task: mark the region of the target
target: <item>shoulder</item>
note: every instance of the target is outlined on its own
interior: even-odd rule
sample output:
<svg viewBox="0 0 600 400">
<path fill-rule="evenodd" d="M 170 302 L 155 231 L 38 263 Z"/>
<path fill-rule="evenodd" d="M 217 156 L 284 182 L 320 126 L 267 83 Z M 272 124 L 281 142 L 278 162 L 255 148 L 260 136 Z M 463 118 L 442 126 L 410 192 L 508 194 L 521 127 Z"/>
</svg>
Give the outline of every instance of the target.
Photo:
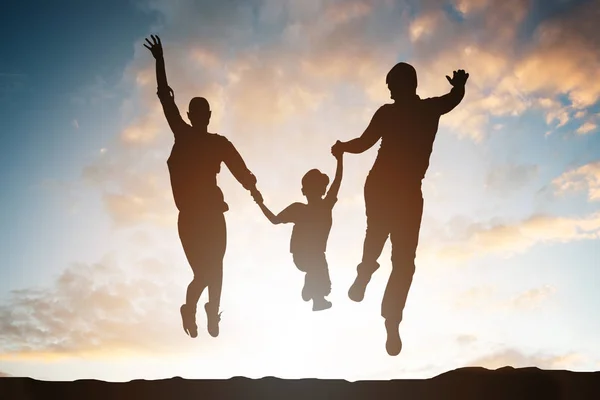
<svg viewBox="0 0 600 400">
<path fill-rule="evenodd" d="M 233 145 L 232 142 L 224 136 L 217 133 L 208 133 L 207 137 L 210 143 L 211 143 L 218 148 L 224 150 L 226 150 L 234 146 Z"/>
<path fill-rule="evenodd" d="M 377 116 L 384 116 L 390 113 L 393 109 L 393 107 L 394 105 L 390 103 L 386 103 L 382 105 L 376 110 L 376 111 L 374 115 Z"/>
<path fill-rule="evenodd" d="M 192 127 L 184 121 L 181 122 L 183 123 L 173 126 L 172 129 L 171 129 L 174 135 L 176 140 L 184 140 L 188 138 L 192 138 L 193 136 Z"/>
<path fill-rule="evenodd" d="M 393 112 L 393 104 L 388 103 L 381 105 L 375 112 L 372 119 L 375 122 L 380 122 L 386 120 Z"/>
</svg>

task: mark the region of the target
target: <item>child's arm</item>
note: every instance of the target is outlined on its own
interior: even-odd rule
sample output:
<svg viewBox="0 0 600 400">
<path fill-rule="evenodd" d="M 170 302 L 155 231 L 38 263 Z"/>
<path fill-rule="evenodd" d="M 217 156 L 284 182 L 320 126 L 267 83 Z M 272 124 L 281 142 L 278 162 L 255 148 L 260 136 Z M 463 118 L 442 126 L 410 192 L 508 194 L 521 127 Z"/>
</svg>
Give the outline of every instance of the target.
<svg viewBox="0 0 600 400">
<path fill-rule="evenodd" d="M 270 222 L 276 225 L 281 223 L 280 219 L 276 216 L 268 209 L 264 203 L 265 202 L 257 202 L 258 205 L 264 214 Z"/>
<path fill-rule="evenodd" d="M 326 196 L 325 200 L 333 206 L 337 202 L 337 198 L 341 184 L 343 173 L 343 152 L 339 150 L 339 146 L 334 153 L 332 152 L 334 156 L 337 160 L 337 166 L 336 173 L 334 179 Z"/>
<path fill-rule="evenodd" d="M 465 87 L 469 74 L 463 70 L 459 70 L 453 72 L 453 78 L 446 76 L 447 79 L 453 87 L 450 92 L 442 96 L 430 99 L 433 103 L 435 105 L 436 111 L 439 115 L 443 115 L 453 110 L 462 100 L 465 94 Z"/>
<path fill-rule="evenodd" d="M 297 212 L 299 203 L 294 203 L 289 206 L 278 214 L 279 215 L 274 215 L 272 211 L 265 205 L 263 200 L 259 192 L 259 197 L 255 199 L 258 205 L 264 214 L 270 222 L 276 225 L 278 224 L 295 222 L 297 218 L 296 217 Z"/>
</svg>

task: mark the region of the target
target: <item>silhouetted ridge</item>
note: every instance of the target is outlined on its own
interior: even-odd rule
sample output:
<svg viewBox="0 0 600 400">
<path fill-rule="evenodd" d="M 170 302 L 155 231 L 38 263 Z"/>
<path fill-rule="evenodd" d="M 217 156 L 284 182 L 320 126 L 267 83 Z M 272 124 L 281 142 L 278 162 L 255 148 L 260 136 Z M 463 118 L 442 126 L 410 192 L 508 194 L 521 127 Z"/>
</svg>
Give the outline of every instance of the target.
<svg viewBox="0 0 600 400">
<path fill-rule="evenodd" d="M 600 399 L 600 372 L 547 371 L 536 368 L 513 369 L 509 367 L 492 371 L 482 368 L 465 368 L 447 372 L 431 379 L 350 382 L 343 380 L 327 380 L 309 379 L 287 380 L 270 377 L 255 380 L 238 376 L 228 380 L 187 380 L 180 377 L 156 381 L 136 380 L 125 383 L 116 383 L 93 380 L 81 380 L 70 382 L 55 382 L 39 381 L 29 378 L 0 378 L 0 399 L 87 399 L 96 400 L 167 399 L 281 399 L 285 400 L 300 399 L 398 399 L 493 400 L 548 399 L 555 400 Z"/>
</svg>

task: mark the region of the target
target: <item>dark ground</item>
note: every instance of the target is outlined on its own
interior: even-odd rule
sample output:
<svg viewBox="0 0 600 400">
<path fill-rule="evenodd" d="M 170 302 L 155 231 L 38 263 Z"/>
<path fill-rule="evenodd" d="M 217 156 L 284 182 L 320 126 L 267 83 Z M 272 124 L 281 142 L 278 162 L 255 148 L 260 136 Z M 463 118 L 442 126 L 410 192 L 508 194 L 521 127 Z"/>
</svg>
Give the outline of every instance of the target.
<svg viewBox="0 0 600 400">
<path fill-rule="evenodd" d="M 436 399 L 486 400 L 507 399 L 513 400 L 528 399 L 576 400 L 581 399 L 600 399 L 600 372 L 585 373 L 555 370 L 549 371 L 532 368 L 517 369 L 506 367 L 494 371 L 481 368 L 465 368 L 451 371 L 430 379 L 418 380 L 372 381 L 349 382 L 342 380 L 320 380 L 316 379 L 284 380 L 270 377 L 256 380 L 238 377 L 227 380 L 187 380 L 180 378 L 151 381 L 139 380 L 123 383 L 115 383 L 92 380 L 81 380 L 70 382 L 39 381 L 28 378 L 0 378 L 0 400 L 43 399 L 128 399 L 279 399 L 283 400 L 306 399 Z"/>
</svg>

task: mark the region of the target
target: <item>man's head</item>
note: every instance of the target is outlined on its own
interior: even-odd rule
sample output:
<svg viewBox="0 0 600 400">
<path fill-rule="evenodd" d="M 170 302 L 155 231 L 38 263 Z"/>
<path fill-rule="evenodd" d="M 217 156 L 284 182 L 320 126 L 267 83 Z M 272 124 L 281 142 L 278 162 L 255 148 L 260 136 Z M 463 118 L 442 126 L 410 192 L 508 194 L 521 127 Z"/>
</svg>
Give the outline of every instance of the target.
<svg viewBox="0 0 600 400">
<path fill-rule="evenodd" d="M 312 169 L 306 173 L 302 179 L 302 192 L 308 199 L 321 198 L 325 194 L 327 187 L 329 183 L 329 177 L 321 172 L 317 169 Z"/>
<path fill-rule="evenodd" d="M 187 114 L 192 126 L 202 128 L 208 126 L 210 120 L 211 114 L 210 106 L 208 102 L 205 98 L 201 97 L 195 97 L 190 100 L 189 106 L 189 110 Z"/>
<path fill-rule="evenodd" d="M 392 99 L 397 100 L 412 97 L 416 94 L 417 84 L 417 74 L 415 68 L 408 63 L 400 62 L 393 67 L 388 73 L 386 77 L 386 82 L 390 91 Z"/>
</svg>

